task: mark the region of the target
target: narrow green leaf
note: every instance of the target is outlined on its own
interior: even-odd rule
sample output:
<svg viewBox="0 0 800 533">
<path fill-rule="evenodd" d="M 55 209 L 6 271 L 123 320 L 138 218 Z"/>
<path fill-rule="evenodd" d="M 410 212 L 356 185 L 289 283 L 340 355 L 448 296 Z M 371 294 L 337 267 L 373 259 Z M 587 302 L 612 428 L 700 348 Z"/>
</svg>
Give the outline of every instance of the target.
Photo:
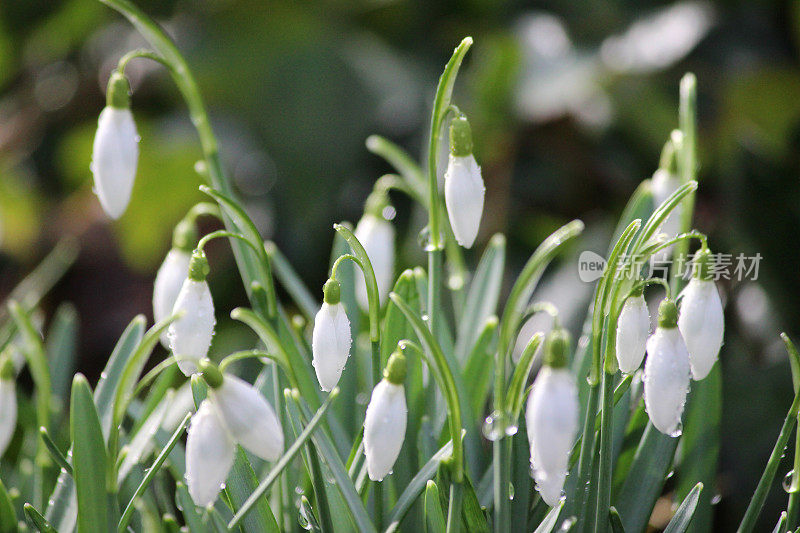
<svg viewBox="0 0 800 533">
<path fill-rule="evenodd" d="M 638 447 L 633 462 L 621 491 L 616 501 L 616 507 L 622 517 L 623 525 L 626 531 L 641 531 L 645 528 L 657 499 L 660 494 L 667 474 L 672 463 L 672 459 L 679 439 L 662 434 L 650 423 L 648 423 Z"/>
<path fill-rule="evenodd" d="M 403 177 L 415 192 L 418 197 L 423 200 L 423 205 L 426 205 L 427 201 L 426 181 L 424 173 L 417 163 L 399 146 L 385 138 L 378 135 L 370 135 L 366 141 L 366 146 L 369 151 L 383 158 L 394 167 L 397 172 Z"/>
<path fill-rule="evenodd" d="M 444 533 L 446 526 L 439 491 L 435 482 L 431 480 L 426 483 L 425 496 L 426 531 L 429 533 Z"/>
<path fill-rule="evenodd" d="M 497 330 L 499 323 L 497 316 L 493 315 L 487 318 L 467 360 L 463 372 L 465 383 L 469 383 L 468 391 L 472 414 L 482 414 L 489 395 L 493 370 L 493 355 L 496 349 L 497 337 Z"/>
<path fill-rule="evenodd" d="M 18 529 L 18 522 L 12 501 L 1 479 L 0 481 L 0 530 L 4 533 L 15 533 Z"/>
<path fill-rule="evenodd" d="M 162 450 L 155 460 L 153 464 L 146 472 L 144 478 L 139 485 L 128 503 L 117 526 L 118 533 L 126 531 L 134 510 L 134 504 L 137 498 L 141 496 L 147 488 L 182 435 L 191 416 L 187 414 L 174 432 L 167 445 Z"/>
<path fill-rule="evenodd" d="M 785 533 L 787 530 L 787 512 L 785 511 L 781 513 L 778 521 L 772 531 L 772 533 Z"/>
<path fill-rule="evenodd" d="M 681 504 L 665 529 L 664 533 L 683 533 L 687 531 L 695 515 L 698 505 L 701 493 L 703 489 L 703 483 L 699 481 L 686 497 Z"/>
<path fill-rule="evenodd" d="M 190 532 L 200 532 L 205 531 L 205 527 L 202 521 L 201 514 L 192 500 L 187 487 L 183 481 L 176 481 L 176 501 L 177 507 L 182 513 L 184 521 Z"/>
<path fill-rule="evenodd" d="M 561 511 L 564 505 L 563 499 L 559 504 L 551 509 L 548 513 L 545 518 L 536 529 L 534 533 L 551 533 L 557 525 Z"/>
<path fill-rule="evenodd" d="M 50 455 L 58 466 L 66 471 L 69 475 L 73 474 L 72 466 L 52 439 L 44 427 L 40 427 L 40 431 L 39 431 L 41 439 Z"/>
<path fill-rule="evenodd" d="M 452 457 L 452 440 L 440 448 L 417 473 L 399 497 L 388 518 L 388 524 L 387 533 L 397 530 L 401 521 L 416 500 L 422 492 L 425 487 L 427 482 L 435 476 L 439 468 L 441 462 Z M 467 432 L 462 431 L 462 437 Z"/>
<path fill-rule="evenodd" d="M 88 382 L 83 375 L 77 374 L 73 380 L 70 410 L 70 432 L 73 445 L 73 466 L 78 506 L 77 525 L 78 533 L 94 533 L 102 531 L 111 531 L 115 529 L 116 521 L 110 521 L 113 517 L 109 496 L 106 491 L 106 484 L 108 465 L 105 443 L 99 419 Z"/>
<path fill-rule="evenodd" d="M 24 503 L 24 512 L 29 522 L 41 533 L 58 533 L 56 529 L 52 527 L 42 515 L 30 503 Z M 15 528 L 10 530 L 2 530 L 5 531 L 17 531 L 15 522 Z"/>
<path fill-rule="evenodd" d="M 65 402 L 69 393 L 70 381 L 75 365 L 78 337 L 78 313 L 72 304 L 64 303 L 57 308 L 49 329 L 46 344 L 46 352 L 50 367 L 53 396 Z"/>
<path fill-rule="evenodd" d="M 488 318 L 496 313 L 504 273 L 506 240 L 502 234 L 496 234 L 492 238 L 486 248 L 469 287 L 464 308 L 457 325 L 457 338 L 455 346 L 455 358 L 464 366 L 467 358 L 475 345 Z"/>
<path fill-rule="evenodd" d="M 611 528 L 612 533 L 626 533 L 623 525 L 619 514 L 615 507 L 611 506 L 609 510 L 609 524 Z"/>
<path fill-rule="evenodd" d="M 308 321 L 313 323 L 314 318 L 320 307 L 319 302 L 312 295 L 300 277 L 275 243 L 271 241 L 267 241 L 264 245 L 267 253 L 272 263 L 276 276 L 281 282 L 286 290 Z"/>
<path fill-rule="evenodd" d="M 360 532 L 365 533 L 374 532 L 375 528 L 341 460 L 331 439 L 326 433 L 324 429 L 313 433 L 311 437 L 320 455 L 330 469 L 338 489 L 343 497 Z M 310 413 L 298 393 L 291 396 L 293 400 L 286 405 L 292 409 L 296 406 L 302 411 L 299 415 L 302 423 L 308 425 L 308 420 L 312 418 Z"/>
<path fill-rule="evenodd" d="M 23 343 L 22 352 L 25 357 L 36 387 L 37 422 L 39 426 L 49 427 L 51 396 L 52 391 L 49 368 L 46 358 L 44 347 L 40 336 L 30 318 L 29 314 L 21 304 L 13 300 L 8 303 L 9 311 L 22 337 Z"/>
</svg>

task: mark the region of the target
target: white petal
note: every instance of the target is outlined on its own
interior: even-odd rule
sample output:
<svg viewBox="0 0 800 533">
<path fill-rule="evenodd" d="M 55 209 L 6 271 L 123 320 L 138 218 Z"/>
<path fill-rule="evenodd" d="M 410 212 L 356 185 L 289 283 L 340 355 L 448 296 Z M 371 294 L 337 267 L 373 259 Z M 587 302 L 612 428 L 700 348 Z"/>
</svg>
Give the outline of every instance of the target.
<svg viewBox="0 0 800 533">
<path fill-rule="evenodd" d="M 262 459 L 273 461 L 277 460 L 283 452 L 284 440 L 281 425 L 272 407 L 260 393 L 250 384 L 234 376 L 226 374 L 222 384 L 218 389 L 210 391 L 216 408 L 223 422 L 238 443 Z"/>
<path fill-rule="evenodd" d="M 672 436 L 681 435 L 681 419 L 690 383 L 691 375 L 688 351 L 678 328 L 663 329 L 657 328 L 656 333 L 647 340 L 647 359 L 645 364 L 644 387 L 645 406 L 652 424 L 662 433 Z"/>
<path fill-rule="evenodd" d="M 4 453 L 15 431 L 17 419 L 17 402 L 15 388 L 15 383 L 13 379 L 0 379 L 0 457 Z"/>
<path fill-rule="evenodd" d="M 643 296 L 635 296 L 627 299 L 620 314 L 616 334 L 616 354 L 620 370 L 627 374 L 635 372 L 639 367 L 644 357 L 647 338 L 650 332 L 650 319 L 647 305 Z"/>
<path fill-rule="evenodd" d="M 544 501 L 550 506 L 557 505 L 561 495 L 568 467 L 570 453 L 577 434 L 579 413 L 578 394 L 574 378 L 567 369 L 556 369 L 544 367 L 536 378 L 527 404 L 526 421 L 531 454 L 531 462 L 537 487 Z"/>
<path fill-rule="evenodd" d="M 179 357 L 178 364 L 181 371 L 188 376 L 197 371 L 196 362 L 206 356 L 214 333 L 215 320 L 213 302 L 207 283 L 186 279 L 178 295 L 173 312 L 184 311 L 183 316 L 170 325 L 169 330 L 170 349 Z"/>
<path fill-rule="evenodd" d="M 313 364 L 320 384 L 323 391 L 330 391 L 337 385 L 344 367 L 350 354 L 351 340 L 350 324 L 344 308 L 341 303 L 333 305 L 323 303 L 315 318 L 312 340 Z"/>
<path fill-rule="evenodd" d="M 457 241 L 462 247 L 469 248 L 473 245 L 478 232 L 483 211 L 485 188 L 480 169 L 472 155 L 460 157 L 450 154 L 448 167 L 445 173 L 445 200 L 450 223 Z"/>
<path fill-rule="evenodd" d="M 724 335 L 724 320 L 722 304 L 715 283 L 692 278 L 682 295 L 678 325 L 689 352 L 692 375 L 695 380 L 701 380 L 707 376 L 717 359 Z"/>
<path fill-rule="evenodd" d="M 113 219 L 119 218 L 125 211 L 130 199 L 136 173 L 138 154 L 138 136 L 131 110 L 109 107 L 105 107 L 99 116 L 98 127 L 94 140 L 91 167 L 94 177 L 95 191 L 105 212 Z"/>
<path fill-rule="evenodd" d="M 654 208 L 658 208 L 670 196 L 681 186 L 680 178 L 664 169 L 658 169 L 654 174 L 651 181 L 651 186 Z M 660 227 L 660 232 L 665 234 L 671 239 L 678 235 L 680 228 L 682 205 L 678 204 L 664 221 Z M 653 261 L 658 262 L 663 262 L 668 260 L 674 247 L 671 246 L 653 255 Z"/>
<path fill-rule="evenodd" d="M 173 247 L 168 253 L 158 271 L 155 278 L 153 296 L 153 307 L 154 321 L 158 322 L 170 316 L 174 307 L 179 293 L 187 277 L 191 254 Z M 169 350 L 169 339 L 166 331 L 161 336 L 161 343 Z"/>
<path fill-rule="evenodd" d="M 209 401 L 205 399 L 192 419 L 188 434 L 186 448 L 186 478 L 189 492 L 196 506 L 204 507 L 213 504 L 217 497 L 222 485 L 225 481 L 234 461 L 235 444 L 229 433 Z"/>
<path fill-rule="evenodd" d="M 380 481 L 390 473 L 399 455 L 404 440 L 407 420 L 407 408 L 403 386 L 391 383 L 386 380 L 382 380 L 373 390 L 370 402 L 367 408 L 364 424 L 364 452 L 366 457 L 368 474 L 371 480 Z"/>
<path fill-rule="evenodd" d="M 373 267 L 378 288 L 380 304 L 384 303 L 392 287 L 394 267 L 395 252 L 394 248 L 395 234 L 393 226 L 387 221 L 371 214 L 365 214 L 358 223 L 354 231 L 355 235 L 362 244 Z M 365 282 L 360 268 L 355 267 L 355 286 L 357 302 L 364 311 L 368 310 L 368 303 Z"/>
</svg>

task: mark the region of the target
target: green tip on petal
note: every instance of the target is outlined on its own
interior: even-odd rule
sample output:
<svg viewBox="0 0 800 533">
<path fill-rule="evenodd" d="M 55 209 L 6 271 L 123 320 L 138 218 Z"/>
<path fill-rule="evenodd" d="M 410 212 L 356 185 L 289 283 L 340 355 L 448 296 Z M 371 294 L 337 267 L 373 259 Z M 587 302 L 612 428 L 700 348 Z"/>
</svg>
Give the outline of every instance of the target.
<svg viewBox="0 0 800 533">
<path fill-rule="evenodd" d="M 364 212 L 375 216 L 382 220 L 384 219 L 383 213 L 385 208 L 389 206 L 389 198 L 384 187 L 376 187 L 370 194 L 366 200 Z M 376 183 L 380 183 L 379 179 Z"/>
<path fill-rule="evenodd" d="M 470 155 L 473 151 L 473 144 L 470 124 L 466 118 L 462 116 L 452 120 L 450 127 L 450 150 L 454 156 L 461 157 Z"/>
<path fill-rule="evenodd" d="M 121 72 L 114 70 L 110 76 L 107 87 L 106 100 L 107 106 L 120 109 L 126 109 L 130 108 L 130 85 L 128 80 Z"/>
<path fill-rule="evenodd" d="M 560 328 L 554 328 L 547 336 L 545 340 L 543 365 L 553 368 L 562 368 L 566 367 L 569 359 L 570 341 L 570 336 L 567 330 Z"/>
<path fill-rule="evenodd" d="M 403 385 L 407 371 L 407 366 L 406 359 L 400 350 L 397 350 L 390 356 L 383 374 L 385 379 L 391 383 L 398 385 Z"/>
<path fill-rule="evenodd" d="M 202 250 L 194 250 L 190 261 L 189 268 L 188 278 L 193 281 L 205 281 L 210 271 L 210 267 L 205 254 Z"/>
<path fill-rule="evenodd" d="M 198 368 L 207 384 L 213 389 L 219 388 L 222 384 L 224 377 L 216 365 L 208 359 L 202 359 L 198 364 Z"/>
<path fill-rule="evenodd" d="M 337 280 L 333 279 L 329 279 L 325 284 L 323 288 L 323 301 L 330 305 L 334 305 L 339 303 L 341 299 L 341 285 Z"/>
<path fill-rule="evenodd" d="M 13 380 L 15 372 L 14 371 L 14 366 L 12 358 L 8 354 L 7 352 L 3 352 L 0 356 L 0 380 Z"/>
<path fill-rule="evenodd" d="M 678 314 L 678 309 L 676 303 L 670 299 L 664 299 L 659 306 L 658 315 L 658 327 L 666 329 L 672 329 L 677 327 Z"/>
</svg>

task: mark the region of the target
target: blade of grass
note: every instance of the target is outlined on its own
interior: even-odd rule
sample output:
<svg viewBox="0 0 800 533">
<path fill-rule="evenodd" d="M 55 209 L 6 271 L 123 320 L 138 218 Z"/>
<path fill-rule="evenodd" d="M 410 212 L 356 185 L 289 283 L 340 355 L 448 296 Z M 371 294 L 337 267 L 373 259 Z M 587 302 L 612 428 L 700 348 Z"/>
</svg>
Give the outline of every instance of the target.
<svg viewBox="0 0 800 533">
<path fill-rule="evenodd" d="M 429 533 L 445 533 L 446 527 L 445 518 L 443 513 L 439 491 L 435 481 L 429 480 L 426 485 L 425 494 L 426 531 Z"/>
<path fill-rule="evenodd" d="M 299 276 L 287 259 L 282 253 L 274 242 L 268 240 L 264 245 L 266 252 L 272 263 L 276 277 L 280 280 L 286 290 L 308 321 L 312 323 L 320 305 L 312 295 Z"/>
<path fill-rule="evenodd" d="M 698 482 L 683 501 L 672 518 L 663 533 L 685 533 L 689 528 L 694 518 L 697 511 L 701 493 L 704 486 L 702 482 Z"/>
<path fill-rule="evenodd" d="M 14 506 L 9 494 L 1 479 L 0 482 L 0 531 L 14 533 L 18 530 L 18 522 L 14 508 Z"/>
<path fill-rule="evenodd" d="M 36 508 L 28 503 L 24 503 L 24 512 L 26 517 L 33 527 L 34 527 L 41 533 L 58 533 L 56 529 L 52 527 Z M 15 522 L 15 528 L 7 531 L 17 531 Z"/>
<path fill-rule="evenodd" d="M 54 461 L 60 468 L 64 469 L 67 474 L 73 475 L 73 471 L 72 466 L 49 435 L 46 428 L 40 427 L 39 433 L 41 439 Z"/>
</svg>

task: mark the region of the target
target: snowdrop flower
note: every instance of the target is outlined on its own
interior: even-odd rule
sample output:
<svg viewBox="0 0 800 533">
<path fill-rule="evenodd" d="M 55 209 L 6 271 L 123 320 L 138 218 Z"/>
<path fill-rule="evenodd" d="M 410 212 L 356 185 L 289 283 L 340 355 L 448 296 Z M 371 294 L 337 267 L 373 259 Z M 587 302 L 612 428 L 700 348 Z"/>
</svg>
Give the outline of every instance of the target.
<svg viewBox="0 0 800 533">
<path fill-rule="evenodd" d="M 125 211 L 129 203 L 137 168 L 139 138 L 130 108 L 129 83 L 122 73 L 114 71 L 109 80 L 107 92 L 107 104 L 99 116 L 97 131 L 94 140 L 91 167 L 94 178 L 94 189 L 105 212 L 113 219 L 118 219 Z"/>
<path fill-rule="evenodd" d="M 351 340 L 350 323 L 343 305 L 340 300 L 340 283 L 334 279 L 329 279 L 325 284 L 323 290 L 324 294 L 323 303 L 315 318 L 312 340 L 313 365 L 319 382 L 323 391 L 330 391 L 337 385 L 344 367 L 350 354 Z"/>
<path fill-rule="evenodd" d="M 196 230 L 191 222 L 183 220 L 175 228 L 172 248 L 168 253 L 157 272 L 154 284 L 153 299 L 153 312 L 155 323 L 168 318 L 171 314 L 180 291 L 186 279 L 188 274 L 192 251 L 197 242 Z M 165 348 L 169 349 L 169 338 L 166 331 L 161 336 L 161 342 Z"/>
<path fill-rule="evenodd" d="M 407 421 L 407 408 L 403 383 L 406 375 L 406 360 L 401 352 L 396 351 L 391 355 L 384 373 L 384 378 L 375 386 L 366 412 L 363 441 L 368 473 L 371 480 L 380 481 L 390 473 L 399 455 L 404 440 Z"/>
<path fill-rule="evenodd" d="M 650 332 L 650 318 L 647 305 L 641 292 L 629 297 L 625 302 L 619 316 L 616 334 L 616 355 L 619 367 L 623 373 L 630 374 L 636 371 L 641 364 L 644 357 L 647 338 Z"/>
<path fill-rule="evenodd" d="M 383 211 L 388 205 L 385 192 L 375 191 L 368 198 L 365 213 L 356 226 L 354 234 L 364 248 L 373 268 L 378 288 L 379 300 L 382 305 L 385 301 L 392 287 L 395 255 L 395 232 L 391 223 L 384 218 Z M 357 304 L 367 312 L 369 307 L 365 281 L 360 268 L 355 268 L 355 289 Z"/>
<path fill-rule="evenodd" d="M 459 245 L 469 249 L 473 244 L 478 232 L 483 209 L 485 188 L 481 175 L 481 171 L 472 153 L 472 143 L 471 130 L 466 117 L 460 117 L 453 120 L 450 129 L 450 143 L 451 151 L 448 165 L 445 175 L 445 202 L 451 226 Z"/>
<path fill-rule="evenodd" d="M 209 271 L 209 265 L 204 253 L 197 250 L 192 254 L 188 271 L 188 275 L 181 288 L 176 300 L 172 313 L 184 312 L 182 316 L 171 324 L 168 331 L 169 342 L 170 348 L 178 360 L 177 363 L 181 371 L 188 376 L 197 371 L 197 362 L 206 357 L 214 333 L 215 319 L 213 302 L 206 278 Z"/>
<path fill-rule="evenodd" d="M 192 419 L 188 434 L 186 448 L 186 476 L 189 493 L 197 506 L 206 507 L 215 502 L 233 464 L 237 443 L 262 459 L 269 461 L 276 461 L 283 452 L 284 443 L 281 425 L 272 407 L 256 389 L 246 382 L 232 375 L 223 375 L 210 361 L 204 360 L 198 364 L 209 387 L 207 399 L 203 401 Z"/>
<path fill-rule="evenodd" d="M 563 488 L 569 465 L 569 458 L 578 430 L 579 407 L 577 386 L 574 378 L 567 367 L 567 362 L 569 347 L 569 337 L 567 331 L 558 328 L 547 335 L 543 367 L 536 378 L 527 403 L 526 416 L 527 430 L 531 453 L 531 464 L 537 489 L 540 493 L 543 500 L 550 506 L 557 505 L 562 496 Z"/>
<path fill-rule="evenodd" d="M 688 349 L 693 380 L 701 380 L 707 376 L 717 359 L 724 335 L 724 321 L 722 304 L 715 284 L 711 278 L 709 261 L 711 256 L 709 248 L 702 248 L 695 256 L 693 277 L 683 292 L 681 298 L 681 309 L 678 326 Z"/>
<path fill-rule="evenodd" d="M 674 301 L 666 299 L 659 306 L 658 329 L 647 341 L 647 354 L 644 377 L 644 397 L 646 410 L 652 423 L 660 432 L 673 437 L 680 436 L 682 429 L 681 419 L 690 383 L 691 375 L 689 356 L 684 340 L 677 326 L 678 318 L 678 311 Z"/>
<path fill-rule="evenodd" d="M 13 362 L 7 355 L 3 355 L 0 359 L 0 456 L 3 455 L 15 431 L 17 418 L 17 404 L 15 386 L 15 374 Z"/>
</svg>

